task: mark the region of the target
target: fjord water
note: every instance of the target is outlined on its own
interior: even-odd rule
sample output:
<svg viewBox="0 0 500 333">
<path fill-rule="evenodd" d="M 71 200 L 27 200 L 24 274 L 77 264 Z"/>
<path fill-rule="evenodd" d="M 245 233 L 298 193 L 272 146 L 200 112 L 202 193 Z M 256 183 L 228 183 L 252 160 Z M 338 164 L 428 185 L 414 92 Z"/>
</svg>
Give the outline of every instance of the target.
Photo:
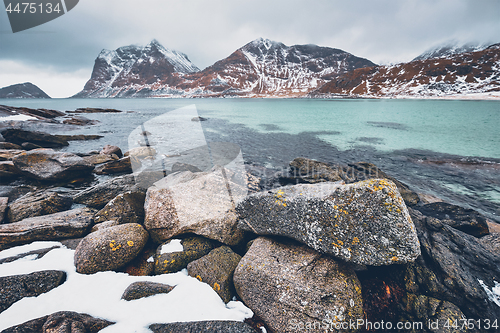
<svg viewBox="0 0 500 333">
<path fill-rule="evenodd" d="M 209 119 L 201 123 L 207 141 L 220 141 L 236 143 L 241 147 L 245 163 L 279 170 L 285 167 L 295 157 L 302 156 L 328 162 L 348 164 L 361 161 L 372 162 L 388 173 L 411 186 L 416 191 L 438 196 L 447 201 L 469 208 L 473 208 L 500 222 L 500 101 L 414 100 L 381 100 L 349 99 L 326 100 L 292 99 L 54 99 L 50 100 L 4 100 L 1 104 L 61 110 L 74 110 L 81 107 L 112 108 L 130 112 L 114 114 L 83 114 L 88 118 L 99 120 L 99 125 L 74 129 L 72 134 L 100 134 L 106 136 L 98 141 L 74 142 L 64 150 L 75 152 L 84 152 L 96 149 L 106 144 L 115 144 L 127 150 L 127 139 L 130 132 L 139 125 L 155 117 L 184 106 L 195 104 L 199 115 Z M 50 125 L 40 130 L 62 132 L 59 128 Z M 188 137 L 191 133 L 177 133 Z"/>
</svg>

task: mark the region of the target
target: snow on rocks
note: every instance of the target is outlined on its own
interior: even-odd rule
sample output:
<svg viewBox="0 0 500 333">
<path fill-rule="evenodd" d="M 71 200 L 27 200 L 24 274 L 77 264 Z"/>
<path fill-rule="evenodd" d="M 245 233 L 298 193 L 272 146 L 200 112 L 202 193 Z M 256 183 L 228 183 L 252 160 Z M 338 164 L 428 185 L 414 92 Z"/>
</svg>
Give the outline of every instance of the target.
<svg viewBox="0 0 500 333">
<path fill-rule="evenodd" d="M 420 246 L 415 229 L 403 200 L 395 185 L 391 181 L 382 179 L 373 179 L 352 184 L 340 185 L 335 183 L 303 184 L 283 187 L 266 192 L 255 193 L 247 197 L 238 205 L 237 210 L 241 219 L 239 225 L 243 229 L 261 235 L 276 235 L 289 237 L 297 240 L 318 251 L 330 254 L 347 261 L 363 265 L 387 265 L 414 261 L 420 254 Z"/>
</svg>

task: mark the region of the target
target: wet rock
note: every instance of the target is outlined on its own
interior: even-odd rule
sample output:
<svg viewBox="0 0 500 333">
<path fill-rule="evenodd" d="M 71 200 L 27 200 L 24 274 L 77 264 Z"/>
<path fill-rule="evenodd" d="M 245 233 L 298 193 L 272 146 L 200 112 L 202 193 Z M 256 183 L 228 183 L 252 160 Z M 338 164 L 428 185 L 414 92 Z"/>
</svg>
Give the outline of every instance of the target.
<svg viewBox="0 0 500 333">
<path fill-rule="evenodd" d="M 11 246 L 28 243 L 33 241 L 50 240 L 59 240 L 69 238 L 77 238 L 87 234 L 93 223 L 94 210 L 87 208 L 81 208 L 47 215 L 28 218 L 18 222 L 0 225 L 0 250 Z"/>
<path fill-rule="evenodd" d="M 142 282 L 137 282 L 133 283 L 127 287 L 123 294 L 121 298 L 127 301 L 129 301 L 159 294 L 167 294 L 175 288 L 171 286 L 166 284 L 144 281 Z"/>
<path fill-rule="evenodd" d="M 84 176 L 90 175 L 93 168 L 93 166 L 85 161 L 80 157 L 74 154 L 68 153 L 57 152 L 51 149 L 37 149 L 19 154 L 12 159 L 14 166 L 20 170 L 26 176 L 34 179 L 48 181 L 58 181 L 78 178 Z"/>
<path fill-rule="evenodd" d="M 195 237 L 188 237 L 181 240 L 169 240 L 159 246 L 158 246 L 155 257 L 155 275 L 177 272 L 186 267 L 189 263 L 206 255 L 214 248 L 214 242 L 206 238 L 194 236 Z M 182 251 L 164 252 L 167 247 L 172 241 L 181 243 L 183 249 Z"/>
<path fill-rule="evenodd" d="M 187 265 L 188 274 L 210 285 L 226 304 L 235 296 L 235 292 L 233 282 L 233 273 L 242 257 L 235 253 L 227 246 L 222 246 L 213 250 L 208 254 L 199 259 L 192 262 Z"/>
<path fill-rule="evenodd" d="M 0 185 L 0 197 L 7 197 L 9 198 L 9 202 L 11 202 L 32 191 L 36 190 L 34 187 L 30 186 L 18 186 Z"/>
<path fill-rule="evenodd" d="M 70 144 L 67 141 L 50 134 L 42 132 L 32 131 L 28 131 L 20 129 L 14 128 L 8 128 L 1 131 L 2 135 L 6 141 L 16 144 L 21 145 L 25 142 L 29 142 L 40 146 L 46 148 L 55 148 L 67 146 Z"/>
<path fill-rule="evenodd" d="M 189 171 L 194 173 L 197 172 L 202 172 L 202 170 L 201 170 L 197 167 L 189 164 L 176 162 L 172 166 L 172 170 L 171 168 L 172 173 L 182 171 Z"/>
<path fill-rule="evenodd" d="M 5 214 L 8 207 L 8 197 L 0 197 L 0 224 L 4 223 Z"/>
<path fill-rule="evenodd" d="M 55 136 L 67 141 L 80 141 L 97 140 L 102 138 L 105 136 L 99 135 L 84 135 L 81 134 L 77 135 L 55 135 Z"/>
<path fill-rule="evenodd" d="M 3 297 L 0 297 L 0 312 L 4 311 L 14 303 L 25 297 L 33 297 L 49 291 L 61 285 L 66 279 L 66 273 L 62 271 L 41 271 L 29 274 L 3 277 L 0 277 L 0 293 Z"/>
<path fill-rule="evenodd" d="M 21 171 L 15 167 L 13 162 L 11 161 L 0 161 L 0 179 L 3 181 L 10 180 L 14 178 L 18 177 L 21 175 Z"/>
<path fill-rule="evenodd" d="M 85 108 L 79 108 L 74 111 L 67 111 L 67 113 L 121 113 L 122 111 L 114 109 L 100 108 L 92 108 L 89 107 Z"/>
<path fill-rule="evenodd" d="M 105 145 L 101 151 L 100 150 L 100 154 L 106 155 L 110 155 L 114 154 L 121 158 L 123 157 L 123 154 L 121 150 L 118 146 L 110 145 Z"/>
<path fill-rule="evenodd" d="M 181 322 L 165 324 L 153 324 L 149 326 L 149 329 L 155 333 L 197 333 L 201 332 L 208 333 L 218 333 L 222 332 L 227 333 L 258 333 L 251 326 L 243 322 L 231 321 L 199 321 L 197 322 Z"/>
<path fill-rule="evenodd" d="M 19 150 L 13 149 L 4 150 L 6 149 L 2 150 L 0 150 L 0 161 L 11 161 L 13 157 L 14 157 L 26 151 L 23 149 Z"/>
<path fill-rule="evenodd" d="M 195 117 L 194 117 L 190 120 L 196 122 L 206 121 L 209 119 L 199 116 Z"/>
<path fill-rule="evenodd" d="M 17 222 L 30 217 L 46 215 L 56 213 L 70 209 L 74 200 L 70 197 L 63 196 L 55 192 L 30 192 L 10 204 L 7 216 L 9 222 Z"/>
<path fill-rule="evenodd" d="M 491 291 L 497 284 L 500 273 L 500 254 L 493 251 L 490 246 L 484 244 L 480 239 L 456 229 L 445 223 L 433 217 L 426 217 L 416 210 L 409 210 L 417 230 L 422 250 L 422 256 L 408 266 L 405 278 L 406 288 L 410 293 L 419 294 L 450 302 L 459 307 L 466 317 L 475 319 L 486 318 L 500 318 L 500 307 L 496 304 Z"/>
<path fill-rule="evenodd" d="M 0 142 L 0 150 L 22 150 L 22 147 L 19 145 L 8 142 Z"/>
<path fill-rule="evenodd" d="M 237 244 L 243 238 L 243 232 L 237 228 L 237 217 L 234 207 L 247 193 L 246 188 L 232 181 L 233 172 L 222 167 L 215 167 L 212 171 L 193 173 L 188 171 L 171 174 L 156 183 L 148 189 L 145 204 L 145 226 L 155 241 L 162 241 L 186 233 L 193 233 L 231 245 Z"/>
<path fill-rule="evenodd" d="M 129 223 L 102 229 L 95 232 L 91 233 L 82 239 L 75 251 L 74 261 L 77 271 L 82 274 L 93 274 L 100 271 L 114 270 L 123 266 L 135 258 L 141 251 L 145 245 L 148 239 L 148 234 L 141 225 L 133 223 Z"/>
<path fill-rule="evenodd" d="M 123 176 L 119 176 L 81 191 L 74 196 L 74 202 L 86 205 L 93 208 L 101 209 L 111 200 L 121 193 L 129 191 L 137 191 L 133 175 L 125 175 Z"/>
<path fill-rule="evenodd" d="M 125 157 L 118 160 L 114 160 L 100 165 L 98 166 L 94 169 L 94 173 L 102 175 L 103 174 L 129 173 L 132 173 L 132 167 L 130 155 L 129 157 Z"/>
<path fill-rule="evenodd" d="M 29 142 L 25 142 L 20 146 L 25 150 L 32 150 L 37 149 L 44 148 L 43 146 Z"/>
<path fill-rule="evenodd" d="M 351 183 L 376 178 L 387 179 L 393 182 L 397 187 L 403 199 L 408 206 L 413 206 L 419 204 L 419 199 L 418 194 L 410 189 L 408 185 L 405 184 L 390 176 L 381 170 L 375 165 L 371 163 L 363 162 L 357 162 L 359 163 L 349 164 L 349 167 L 344 170 L 342 177 L 346 183 Z"/>
<path fill-rule="evenodd" d="M 40 332 L 47 333 L 96 333 L 110 325 L 114 324 L 114 322 L 92 317 L 89 315 L 66 311 L 61 311 L 50 315 L 38 318 L 10 328 L 5 329 L 2 333 L 36 333 Z"/>
<path fill-rule="evenodd" d="M 249 250 L 240 262 L 234 273 L 234 283 L 238 294 L 246 305 L 275 332 L 296 332 L 293 322 L 321 322 L 325 320 L 330 324 L 336 321 L 343 322 L 355 321 L 363 317 L 363 312 L 361 294 L 361 286 L 354 272 L 346 264 L 319 253 L 303 245 L 279 243 L 268 238 L 260 237 L 255 240 Z"/>
<path fill-rule="evenodd" d="M 100 122 L 96 120 L 92 120 L 82 116 L 73 116 L 64 120 L 63 121 L 64 124 L 68 124 L 80 126 L 93 125 L 94 125 Z"/>
<path fill-rule="evenodd" d="M 489 230 L 486 217 L 472 209 L 466 209 L 458 206 L 443 202 L 436 202 L 420 206 L 414 207 L 424 215 L 433 217 L 438 219 L 454 228 L 477 237 L 480 237 L 488 234 Z"/>
<path fill-rule="evenodd" d="M 120 194 L 106 204 L 106 206 L 97 213 L 94 219 L 95 223 L 98 223 L 110 220 L 115 220 L 118 224 L 129 223 L 137 223 L 142 224 L 144 220 L 144 208 L 145 194 L 142 192 L 137 192 L 127 191 L 127 192 Z"/>
<path fill-rule="evenodd" d="M 336 181 L 342 180 L 339 173 L 339 169 L 336 167 L 332 167 L 326 163 L 313 160 L 301 157 L 297 157 L 290 164 L 291 173 L 290 177 L 291 181 L 298 183 L 315 183 L 327 181 L 335 182 Z"/>
<path fill-rule="evenodd" d="M 96 165 L 105 163 L 110 162 L 115 160 L 112 156 L 108 155 L 98 154 L 95 155 L 85 156 L 82 158 L 87 162 L 95 166 Z"/>
<path fill-rule="evenodd" d="M 457 306 L 449 302 L 440 300 L 422 295 L 416 295 L 409 293 L 403 299 L 404 312 L 406 312 L 399 321 L 405 323 L 416 323 L 420 322 L 423 323 L 422 327 L 415 327 L 404 332 L 418 333 L 423 332 L 427 333 L 436 332 L 451 333 L 468 332 L 472 331 L 462 325 L 464 318 L 466 318 Z M 434 327 L 429 328 L 431 322 Z M 455 322 L 457 327 L 453 327 Z"/>
<path fill-rule="evenodd" d="M 317 250 L 357 264 L 378 266 L 415 261 L 420 253 L 419 243 L 413 224 L 406 207 L 395 185 L 391 181 L 375 179 L 342 186 L 334 183 L 304 184 L 283 187 L 269 191 L 256 193 L 247 197 L 238 205 L 237 210 L 241 219 L 239 224 L 240 228 L 261 235 L 275 235 L 293 238 Z"/>
</svg>

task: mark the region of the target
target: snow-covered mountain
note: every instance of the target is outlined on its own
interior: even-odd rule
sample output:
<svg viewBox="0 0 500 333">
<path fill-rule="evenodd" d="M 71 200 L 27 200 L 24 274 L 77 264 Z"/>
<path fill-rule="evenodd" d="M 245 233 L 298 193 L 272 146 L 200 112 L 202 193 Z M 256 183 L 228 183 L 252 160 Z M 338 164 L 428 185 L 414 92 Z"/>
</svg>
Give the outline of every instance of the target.
<svg viewBox="0 0 500 333">
<path fill-rule="evenodd" d="M 86 84 L 83 90 L 73 97 L 90 97 L 94 98 L 107 97 L 125 97 L 129 96 L 140 97 L 135 95 L 142 90 L 143 86 L 159 87 L 166 85 L 177 84 L 183 75 L 199 71 L 199 68 L 192 63 L 185 54 L 164 48 L 158 41 L 154 40 L 146 46 L 142 47 L 134 45 L 122 47 L 115 50 L 102 50 L 95 61 L 93 71 L 90 79 Z M 149 95 L 145 91 L 141 93 L 146 97 Z"/>
<path fill-rule="evenodd" d="M 210 97 L 233 96 L 256 97 L 289 97 L 302 96 L 319 87 L 335 76 L 354 69 L 376 65 L 369 60 L 357 57 L 341 50 L 313 45 L 295 45 L 290 47 L 280 43 L 260 38 L 249 43 L 235 51 L 231 55 L 200 72 L 182 53 L 167 50 L 154 41 L 144 48 L 133 46 L 120 48 L 114 51 L 103 50 L 96 60 L 92 76 L 85 86 L 84 90 L 74 97 Z"/>
<path fill-rule="evenodd" d="M 339 76 L 311 93 L 309 97 L 357 97 L 422 98 L 476 96 L 480 94 L 493 95 L 500 97 L 500 44 L 495 44 L 481 51 L 453 54 L 446 57 L 417 60 L 391 66 L 379 66 L 357 69 Z"/>
<path fill-rule="evenodd" d="M 474 52 L 481 51 L 487 48 L 491 43 L 487 44 L 481 43 L 468 43 L 464 44 L 457 41 L 453 41 L 431 48 L 415 58 L 411 61 L 419 60 L 423 60 L 435 58 L 447 58 L 454 55 L 462 53 L 470 52 Z"/>
<path fill-rule="evenodd" d="M 27 83 L 16 84 L 2 88 L 0 88 L 0 98 L 30 98 L 28 99 L 37 98 L 52 98 L 38 87 L 30 82 L 25 82 Z"/>
</svg>

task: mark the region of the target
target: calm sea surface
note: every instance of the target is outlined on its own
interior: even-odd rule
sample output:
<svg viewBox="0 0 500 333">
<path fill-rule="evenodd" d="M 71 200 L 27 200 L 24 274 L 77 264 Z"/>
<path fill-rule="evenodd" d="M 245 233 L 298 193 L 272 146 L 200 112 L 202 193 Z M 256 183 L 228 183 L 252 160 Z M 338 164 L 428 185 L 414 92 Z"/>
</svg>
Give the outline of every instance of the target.
<svg viewBox="0 0 500 333">
<path fill-rule="evenodd" d="M 128 148 L 128 136 L 133 129 L 145 122 L 165 113 L 194 104 L 199 115 L 209 119 L 201 123 L 207 141 L 223 141 L 238 144 L 241 148 L 245 163 L 275 169 L 282 169 L 295 157 L 302 156 L 324 161 L 344 164 L 362 161 L 371 162 L 419 192 L 435 195 L 445 200 L 466 207 L 476 209 L 500 223 L 500 101 L 392 100 L 224 99 L 53 99 L 49 100 L 1 100 L 0 104 L 67 111 L 82 107 L 112 108 L 130 112 L 115 114 L 82 114 L 87 118 L 99 120 L 99 125 L 73 129 L 69 134 L 102 134 L 104 138 L 97 141 L 73 142 L 65 150 L 76 152 L 85 152 L 97 149 L 108 143 L 120 146 L 125 152 Z M 45 125 L 40 130 L 63 133 L 57 126 Z M 189 138 L 190 133 L 178 133 Z"/>
</svg>

